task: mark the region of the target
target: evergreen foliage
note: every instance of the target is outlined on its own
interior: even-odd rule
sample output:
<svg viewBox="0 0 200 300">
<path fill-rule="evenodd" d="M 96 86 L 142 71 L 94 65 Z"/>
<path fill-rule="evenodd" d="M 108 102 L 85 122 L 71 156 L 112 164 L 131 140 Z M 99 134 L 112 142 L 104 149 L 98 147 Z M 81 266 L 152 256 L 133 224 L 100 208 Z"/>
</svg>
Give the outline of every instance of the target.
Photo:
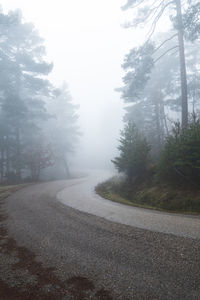
<svg viewBox="0 0 200 300">
<path fill-rule="evenodd" d="M 65 91 L 64 102 L 59 102 L 60 95 L 64 90 L 58 93 L 47 77 L 52 70 L 53 64 L 46 61 L 46 51 L 44 45 L 44 41 L 39 35 L 33 24 L 29 23 L 23 21 L 22 15 L 19 11 L 15 11 L 5 14 L 0 10 L 0 29 L 1 33 L 0 46 L 0 183 L 18 183 L 29 178 L 32 180 L 39 180 L 40 170 L 56 163 L 55 157 L 59 156 L 60 149 L 59 145 L 65 145 L 62 150 L 63 156 L 66 164 L 66 155 L 75 145 L 74 140 L 77 140 L 77 117 L 75 112 L 77 108 L 70 103 L 71 99 L 70 95 Z M 54 117 L 54 123 L 53 128 L 56 129 L 56 139 L 52 140 L 49 132 Z M 49 108 L 51 102 L 55 103 L 53 115 Z M 62 115 L 62 123 L 60 120 Z"/>
<path fill-rule="evenodd" d="M 149 29 L 148 36 L 145 43 L 140 48 L 131 50 L 129 55 L 125 59 L 126 64 L 122 65 L 126 72 L 126 74 L 123 79 L 125 85 L 122 91 L 122 96 L 126 102 L 136 102 L 149 79 L 154 66 L 155 67 L 158 61 L 163 58 L 167 54 L 179 53 L 179 73 L 180 85 L 175 86 L 179 93 L 179 103 L 181 103 L 181 108 L 182 126 L 187 128 L 188 120 L 188 89 L 187 82 L 189 71 L 186 74 L 185 43 L 185 39 L 192 41 L 198 39 L 200 31 L 199 20 L 199 1 L 193 0 L 189 0 L 184 3 L 180 0 L 176 0 L 172 1 L 168 0 L 164 1 L 160 0 L 153 2 L 146 0 L 127 0 L 125 5 L 121 8 L 124 10 L 133 9 L 135 15 L 133 20 L 127 24 L 127 27 L 136 27 L 142 25 Z M 172 21 L 173 29 L 177 32 L 161 42 L 159 46 L 155 47 L 154 43 L 150 42 L 151 39 L 159 22 L 163 15 L 167 16 Z M 168 42 L 176 39 L 176 44 L 172 47 L 168 47 L 166 51 L 164 51 L 163 46 L 167 46 Z M 149 45 L 154 45 L 154 49 L 149 49 Z M 134 69 L 127 72 L 128 67 Z M 156 57 L 157 53 L 161 51 L 161 54 Z M 147 54 L 143 51 L 147 49 Z"/>
<path fill-rule="evenodd" d="M 200 185 L 200 120 L 194 114 L 190 121 L 187 129 L 181 129 L 180 123 L 176 123 L 173 129 L 173 133 L 167 138 L 166 142 L 160 161 L 158 165 L 158 174 L 160 178 L 166 180 L 170 182 L 180 182 L 185 184 L 197 186 Z"/>
<path fill-rule="evenodd" d="M 200 11 L 200 5 L 199 1 L 196 1 L 198 3 L 194 3 L 190 6 L 186 12 L 183 17 L 183 23 L 185 34 L 186 39 L 193 41 L 200 38 L 200 21 L 199 17 Z M 191 1 L 194 2 L 196 2 L 195 1 Z"/>
<path fill-rule="evenodd" d="M 63 177 L 68 178 L 70 177 L 69 162 L 69 157 L 74 151 L 76 147 L 80 135 L 79 128 L 77 125 L 78 116 L 77 113 L 77 105 L 74 105 L 66 83 L 62 83 L 64 84 L 59 88 L 54 91 L 54 100 L 47 104 L 48 111 L 51 113 L 51 118 L 46 125 L 46 129 L 45 130 L 49 140 L 52 147 L 52 151 L 54 156 L 54 162 L 58 169 L 63 168 Z"/>
<path fill-rule="evenodd" d="M 145 177 L 147 171 L 149 156 L 150 147 L 147 142 L 145 137 L 140 133 L 133 122 L 128 122 L 125 126 L 124 130 L 121 133 L 120 144 L 118 148 L 120 152 L 120 156 L 116 158 L 112 161 L 119 172 L 125 173 L 130 183 L 134 179 L 140 180 Z"/>
<path fill-rule="evenodd" d="M 142 62 L 147 58 L 149 62 L 152 55 L 153 48 L 145 47 L 145 53 L 143 47 L 131 51 L 125 58 L 123 68 L 127 72 L 124 78 L 124 87 L 118 90 L 122 92 L 122 97 L 125 102 L 129 102 L 129 105 L 125 108 L 126 112 L 124 119 L 125 122 L 129 121 L 133 121 L 141 132 L 145 135 L 151 146 L 153 158 L 158 159 L 163 146 L 165 137 L 169 134 L 174 119 L 180 117 L 181 108 L 180 85 L 178 55 L 177 50 L 172 56 L 170 52 L 157 61 L 154 67 L 147 69 Z M 187 77 L 188 87 L 188 94 L 189 112 L 196 112 L 199 108 L 199 73 L 198 69 L 199 61 L 199 46 L 197 42 L 193 43 L 186 41 L 186 59 L 188 75 Z M 154 47 L 158 50 L 153 54 L 154 60 L 169 48 L 173 48 L 176 44 L 176 40 L 170 40 L 171 33 L 168 32 L 161 35 L 157 35 Z M 164 40 L 168 40 L 160 50 L 158 45 Z M 146 71 L 146 76 L 142 73 Z"/>
<path fill-rule="evenodd" d="M 123 79 L 124 85 L 126 85 L 122 89 L 122 96 L 125 102 L 136 102 L 138 98 L 145 86 L 150 77 L 151 72 L 153 67 L 153 60 L 152 55 L 155 49 L 154 44 L 148 43 L 138 48 L 133 48 L 128 55 L 125 56 L 124 63 L 122 66 L 126 73 Z"/>
</svg>

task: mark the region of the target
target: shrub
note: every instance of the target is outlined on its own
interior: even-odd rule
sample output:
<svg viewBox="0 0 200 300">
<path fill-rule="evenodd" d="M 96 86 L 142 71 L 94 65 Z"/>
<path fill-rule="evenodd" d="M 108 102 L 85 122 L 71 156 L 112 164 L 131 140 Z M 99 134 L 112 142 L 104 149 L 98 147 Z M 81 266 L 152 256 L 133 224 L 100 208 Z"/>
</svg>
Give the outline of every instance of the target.
<svg viewBox="0 0 200 300">
<path fill-rule="evenodd" d="M 139 179 L 144 178 L 147 172 L 147 168 L 148 164 L 150 147 L 147 142 L 145 137 L 143 137 L 136 127 L 136 125 L 132 122 L 128 122 L 125 126 L 124 130 L 121 133 L 120 144 L 118 148 L 121 154 L 112 161 L 119 172 L 125 173 L 127 177 L 129 182 L 134 179 Z"/>
<path fill-rule="evenodd" d="M 183 182 L 194 186 L 198 186 L 200 182 L 200 120 L 193 116 L 192 121 L 191 119 L 188 126 L 186 129 L 182 129 L 179 123 L 175 124 L 172 135 L 167 138 L 166 142 L 160 161 L 158 165 L 158 175 L 162 178 L 171 182 Z"/>
</svg>

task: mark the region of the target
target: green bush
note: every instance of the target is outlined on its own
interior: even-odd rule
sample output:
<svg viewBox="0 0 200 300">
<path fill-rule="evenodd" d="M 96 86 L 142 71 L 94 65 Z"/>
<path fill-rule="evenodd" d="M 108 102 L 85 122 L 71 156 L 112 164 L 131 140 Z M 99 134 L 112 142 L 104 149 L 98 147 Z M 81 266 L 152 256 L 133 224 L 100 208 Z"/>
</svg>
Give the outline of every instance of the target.
<svg viewBox="0 0 200 300">
<path fill-rule="evenodd" d="M 133 180 L 133 178 L 138 179 L 144 178 L 145 174 L 146 175 L 149 157 L 150 146 L 148 144 L 145 137 L 143 137 L 136 127 L 136 125 L 132 122 L 128 122 L 125 126 L 124 130 L 121 133 L 120 144 L 118 148 L 121 154 L 112 161 L 119 172 L 125 173 L 127 177 L 129 182 Z"/>
<path fill-rule="evenodd" d="M 171 182 L 175 182 L 182 183 L 198 187 L 200 183 L 200 120 L 193 116 L 193 118 L 191 119 L 187 128 L 183 130 L 179 123 L 175 124 L 172 135 L 167 138 L 166 142 L 160 161 L 158 165 L 158 175 L 163 179 Z"/>
</svg>

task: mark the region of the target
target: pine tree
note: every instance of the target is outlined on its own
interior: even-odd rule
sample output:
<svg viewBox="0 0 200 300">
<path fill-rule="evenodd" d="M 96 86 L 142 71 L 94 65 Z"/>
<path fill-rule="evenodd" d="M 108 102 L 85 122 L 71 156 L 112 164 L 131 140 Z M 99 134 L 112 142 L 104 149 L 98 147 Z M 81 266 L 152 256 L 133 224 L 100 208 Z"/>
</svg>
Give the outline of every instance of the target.
<svg viewBox="0 0 200 300">
<path fill-rule="evenodd" d="M 51 102 L 47 103 L 47 109 L 51 117 L 47 124 L 45 131 L 52 146 L 52 150 L 55 160 L 55 169 L 59 170 L 60 169 L 64 170 L 64 178 L 69 178 L 70 176 L 69 157 L 74 151 L 78 141 L 80 135 L 79 128 L 77 123 L 78 119 L 77 110 L 78 109 L 77 105 L 74 105 L 66 83 L 62 83 L 64 84 L 59 88 L 54 90 L 54 97 Z"/>
<path fill-rule="evenodd" d="M 147 171 L 149 156 L 150 147 L 147 142 L 145 137 L 141 135 L 141 134 L 138 130 L 133 122 L 128 122 L 125 126 L 124 130 L 121 133 L 120 144 L 118 148 L 121 154 L 112 161 L 119 172 L 125 173 L 129 182 L 131 182 L 135 179 L 140 180 L 145 177 Z"/>
<path fill-rule="evenodd" d="M 181 0 L 165 0 L 155 1 L 152 5 L 152 1 L 146 0 L 127 0 L 127 3 L 123 7 L 124 10 L 129 9 L 134 9 L 136 12 L 136 16 L 131 24 L 127 26 L 136 26 L 144 24 L 148 27 L 150 23 L 150 28 L 147 40 L 148 44 L 150 39 L 155 31 L 157 24 L 162 16 L 167 13 L 169 17 L 173 22 L 174 28 L 178 33 L 174 34 L 160 45 L 157 49 L 159 49 L 168 41 L 178 37 L 177 41 L 177 45 L 167 50 L 167 52 L 162 54 L 159 58 L 160 59 L 167 53 L 176 49 L 178 49 L 179 53 L 180 69 L 181 86 L 182 120 L 182 126 L 183 128 L 187 127 L 188 117 L 188 101 L 187 78 L 186 69 L 184 36 L 186 32 L 190 32 L 190 38 L 194 39 L 198 37 L 199 28 L 199 24 L 197 16 L 195 9 L 199 9 L 199 5 L 195 0 L 191 1 L 192 0 L 187 1 L 188 3 L 188 10 L 183 13 L 183 6 Z M 192 20 L 196 22 L 192 26 Z M 145 47 L 146 43 L 142 46 Z"/>
<path fill-rule="evenodd" d="M 45 54 L 45 49 L 43 45 L 44 40 L 39 37 L 38 33 L 32 24 L 24 23 L 20 12 L 17 11 L 6 14 L 0 13 L 0 29 L 1 33 L 0 50 L 0 88 L 1 92 L 0 97 L 0 111 L 1 121 L 4 125 L 4 131 L 1 136 L 4 141 L 1 145 L 1 161 L 4 164 L 1 169 L 1 180 L 11 178 L 17 182 L 20 182 L 22 177 L 22 171 L 25 167 L 23 157 L 30 135 L 37 135 L 39 131 L 39 122 L 47 118 L 44 99 L 50 93 L 51 87 L 49 81 L 44 78 L 52 69 L 52 64 L 47 63 L 44 58 Z"/>
</svg>

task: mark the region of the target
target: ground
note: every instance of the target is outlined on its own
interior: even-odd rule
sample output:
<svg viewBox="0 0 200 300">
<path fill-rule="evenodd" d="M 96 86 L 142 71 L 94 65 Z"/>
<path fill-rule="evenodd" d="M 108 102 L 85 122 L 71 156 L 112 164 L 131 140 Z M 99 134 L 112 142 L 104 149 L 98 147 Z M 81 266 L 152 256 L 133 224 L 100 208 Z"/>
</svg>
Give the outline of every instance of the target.
<svg viewBox="0 0 200 300">
<path fill-rule="evenodd" d="M 198 299 L 200 292 L 200 259 L 199 255 L 200 241 L 196 239 L 182 237 L 145 230 L 108 221 L 102 218 L 78 211 L 62 204 L 56 198 L 57 193 L 64 188 L 75 186 L 81 193 L 80 181 L 60 181 L 56 182 L 45 183 L 27 187 L 15 193 L 9 197 L 1 200 L 1 214 L 0 227 L 1 231 L 0 272 L 0 300 L 65 299 L 161 299 Z"/>
</svg>

